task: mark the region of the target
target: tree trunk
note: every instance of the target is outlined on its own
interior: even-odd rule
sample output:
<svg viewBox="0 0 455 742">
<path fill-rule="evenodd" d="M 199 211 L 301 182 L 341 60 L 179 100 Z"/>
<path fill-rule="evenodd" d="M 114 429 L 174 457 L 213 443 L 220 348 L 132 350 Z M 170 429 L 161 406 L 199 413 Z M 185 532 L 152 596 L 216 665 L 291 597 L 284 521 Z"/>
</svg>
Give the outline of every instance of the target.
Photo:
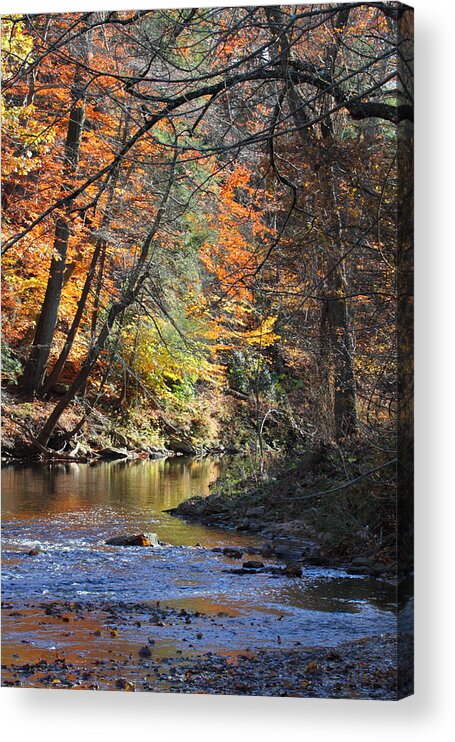
<svg viewBox="0 0 455 742">
<path fill-rule="evenodd" d="M 354 435 L 358 429 L 357 398 L 354 359 L 354 331 L 349 309 L 349 301 L 347 297 L 349 290 L 344 254 L 343 227 L 340 216 L 341 206 L 337 198 L 334 167 L 321 167 L 320 183 L 327 200 L 327 213 L 331 222 L 331 243 L 327 250 L 328 256 L 322 269 L 325 274 L 325 290 L 322 296 L 321 335 L 321 346 L 326 349 L 323 358 L 328 367 L 324 377 L 333 389 L 326 389 L 327 397 L 332 400 L 333 408 L 332 429 L 337 440 Z"/>
<path fill-rule="evenodd" d="M 79 373 L 74 380 L 66 393 L 57 404 L 37 437 L 38 442 L 43 446 L 47 445 L 57 423 L 63 413 L 80 390 L 84 387 L 95 364 L 110 334 L 113 325 L 118 315 L 125 309 L 128 304 L 124 302 L 120 302 L 112 307 L 95 345 L 91 348 L 85 360 Z"/>
<path fill-rule="evenodd" d="M 81 322 L 90 290 L 104 240 L 98 240 L 93 254 L 91 264 L 85 281 L 74 317 L 63 348 L 52 370 L 45 380 L 42 387 L 42 393 L 46 396 L 58 380 L 61 372 L 68 357 Z"/>
<path fill-rule="evenodd" d="M 338 266 L 330 272 L 328 284 L 333 296 L 326 299 L 323 310 L 326 316 L 331 359 L 333 366 L 333 412 L 335 436 L 337 440 L 356 434 L 358 428 L 356 382 L 353 355 L 354 350 L 353 333 L 347 301 L 342 295 L 346 293 L 347 285 L 345 277 Z"/>
<path fill-rule="evenodd" d="M 408 123 L 399 124 L 397 149 L 398 159 L 398 177 L 397 200 L 398 207 L 397 234 L 397 391 L 398 398 L 397 421 L 398 484 L 397 495 L 398 537 L 397 541 L 399 570 L 410 572 L 413 560 L 414 542 L 414 343 L 414 228 L 413 220 L 414 212 L 413 184 L 414 180 L 413 154 L 414 146 L 413 127 Z M 400 79 L 411 96 L 413 89 L 413 15 L 411 9 L 403 17 L 398 31 L 403 55 L 400 64 Z M 400 593 L 404 598 L 406 589 L 412 590 L 410 584 L 403 581 L 399 588 Z"/>
<path fill-rule="evenodd" d="M 92 345 L 79 372 L 66 393 L 56 405 L 37 437 L 38 443 L 42 446 L 47 446 L 49 440 L 60 417 L 79 391 L 85 387 L 90 374 L 103 350 L 118 317 L 138 298 L 145 282 L 149 276 L 148 272 L 149 268 L 148 263 L 151 246 L 163 218 L 174 180 L 175 167 L 178 151 L 175 147 L 174 155 L 170 170 L 168 182 L 152 226 L 144 240 L 136 266 L 131 270 L 127 285 L 121 298 L 112 305 L 103 324 L 96 340 Z"/>
<path fill-rule="evenodd" d="M 321 191 L 326 193 L 329 217 L 332 221 L 333 238 L 328 261 L 323 267 L 326 274 L 326 295 L 322 310 L 321 325 L 321 346 L 323 358 L 322 378 L 325 386 L 325 400 L 328 410 L 328 429 L 333 428 L 334 435 L 338 439 L 355 434 L 358 425 L 357 414 L 355 372 L 353 358 L 354 342 L 347 300 L 343 297 L 348 293 L 344 264 L 337 262 L 343 245 L 342 225 L 339 217 L 335 186 L 335 176 L 332 167 L 321 166 Z M 264 9 L 274 41 L 270 47 L 274 59 L 286 69 L 290 58 L 290 44 L 286 30 L 286 18 L 278 7 L 269 6 Z M 314 152 L 317 146 L 306 125 L 310 116 L 296 86 L 289 79 L 286 90 L 290 113 L 307 153 Z M 334 78 L 339 44 L 338 38 L 328 49 L 327 64 Z M 345 27 L 349 21 L 350 9 L 341 8 L 337 16 L 337 28 Z M 334 137 L 331 119 L 327 117 L 321 130 L 325 142 Z"/>
<path fill-rule="evenodd" d="M 46 291 L 37 322 L 33 343 L 24 371 L 22 379 L 22 385 L 26 391 L 37 394 L 41 389 L 57 321 L 62 289 L 64 283 L 67 251 L 70 232 L 70 212 L 73 204 L 71 200 L 66 207 L 64 216 L 59 216 L 56 223 L 53 254 L 51 261 Z M 81 91 L 80 74 L 77 70 L 72 93 L 75 99 L 71 109 L 65 146 L 65 175 L 67 179 L 76 172 L 79 160 L 81 140 L 85 121 L 85 95 Z M 62 188 L 67 190 L 71 187 L 68 181 Z"/>
<path fill-rule="evenodd" d="M 69 355 L 81 322 L 96 271 L 98 265 L 99 279 L 99 283 L 102 278 L 104 263 L 103 257 L 106 250 L 106 240 L 102 237 L 98 237 L 96 241 L 91 263 L 86 278 L 79 300 L 76 312 L 74 317 L 63 348 L 52 370 L 45 380 L 42 389 L 43 394 L 47 394 L 59 379 L 60 374 Z M 109 228 L 111 216 L 114 195 L 118 180 L 118 168 L 108 188 L 108 200 L 102 222 L 102 228 L 103 232 Z M 94 338 L 94 333 L 92 333 L 92 341 Z"/>
</svg>

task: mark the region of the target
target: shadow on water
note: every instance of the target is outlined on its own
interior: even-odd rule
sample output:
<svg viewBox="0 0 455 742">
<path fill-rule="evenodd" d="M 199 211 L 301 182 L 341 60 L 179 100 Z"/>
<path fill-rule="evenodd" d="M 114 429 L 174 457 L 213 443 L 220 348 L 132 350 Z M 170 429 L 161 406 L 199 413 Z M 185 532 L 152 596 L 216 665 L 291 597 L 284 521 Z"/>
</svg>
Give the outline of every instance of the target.
<svg viewBox="0 0 455 742">
<path fill-rule="evenodd" d="M 343 611 L 357 614 L 362 604 L 366 601 L 381 611 L 395 611 L 396 589 L 394 585 L 385 581 L 365 578 L 356 579 L 351 576 L 342 577 L 334 576 L 327 577 L 321 574 L 321 570 L 313 570 L 311 568 L 306 570 L 306 579 L 301 583 L 291 582 L 281 588 L 281 599 L 284 604 L 295 605 L 305 609 L 328 612 Z"/>
</svg>

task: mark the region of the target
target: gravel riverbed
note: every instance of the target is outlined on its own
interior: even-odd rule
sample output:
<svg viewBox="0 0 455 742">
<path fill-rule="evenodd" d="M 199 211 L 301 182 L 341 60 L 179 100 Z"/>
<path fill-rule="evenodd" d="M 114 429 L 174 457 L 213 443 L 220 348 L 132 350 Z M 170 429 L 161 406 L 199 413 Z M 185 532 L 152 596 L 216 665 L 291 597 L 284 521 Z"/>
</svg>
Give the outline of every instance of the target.
<svg viewBox="0 0 455 742">
<path fill-rule="evenodd" d="M 294 648 L 282 648 L 278 635 L 276 649 L 255 649 L 251 647 L 226 653 L 200 651 L 196 645 L 211 622 L 229 622 L 230 617 L 222 612 L 211 615 L 158 605 L 121 603 L 97 605 L 60 602 L 48 604 L 29 604 L 22 610 L 14 610 L 12 605 L 3 604 L 3 622 L 13 621 L 24 626 L 22 649 L 16 646 L 11 653 L 7 645 L 3 647 L 2 686 L 66 689 L 110 690 L 247 695 L 374 699 L 391 700 L 397 698 L 397 641 L 392 635 L 386 635 L 345 642 L 334 647 L 308 647 L 297 644 Z M 159 636 L 159 629 L 170 624 L 194 625 L 194 636 L 184 651 L 162 645 L 154 637 L 144 641 L 145 634 Z M 31 620 L 41 626 L 43 637 L 48 633 L 56 642 L 56 646 L 30 645 L 27 635 L 27 625 Z"/>
</svg>

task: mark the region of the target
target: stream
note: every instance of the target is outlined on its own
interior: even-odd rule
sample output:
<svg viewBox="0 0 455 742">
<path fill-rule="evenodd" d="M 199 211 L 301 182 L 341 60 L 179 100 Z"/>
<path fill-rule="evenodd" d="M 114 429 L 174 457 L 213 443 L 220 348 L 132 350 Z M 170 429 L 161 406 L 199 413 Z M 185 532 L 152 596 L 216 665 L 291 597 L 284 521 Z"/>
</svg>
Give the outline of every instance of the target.
<svg viewBox="0 0 455 742">
<path fill-rule="evenodd" d="M 135 648 L 150 639 L 150 625 L 144 626 L 133 605 L 163 605 L 179 612 L 192 611 L 192 619 L 164 621 L 153 632 L 154 655 L 163 657 L 200 652 L 234 653 L 251 648 L 310 646 L 333 646 L 349 640 L 396 633 L 395 588 L 387 582 L 334 569 L 307 567 L 301 579 L 261 574 L 238 576 L 227 571 L 240 563 L 211 550 L 218 546 L 259 547 L 262 539 L 239 532 L 187 523 L 165 512 L 193 495 L 206 496 L 229 459 L 176 457 L 165 460 L 101 463 L 95 465 L 9 466 L 2 470 L 2 533 L 3 661 L 13 658 L 26 662 L 59 650 L 82 656 L 99 657 L 121 644 L 123 649 Z M 43 606 L 74 601 L 87 607 L 89 618 L 72 624 L 39 620 Z M 111 536 L 144 532 L 156 532 L 166 546 L 157 548 L 107 546 L 104 541 Z M 98 607 L 116 605 L 120 601 L 128 606 L 129 618 L 119 625 L 120 618 L 114 612 L 109 632 L 98 626 Z M 38 555 L 29 556 L 30 549 L 40 548 Z"/>
</svg>

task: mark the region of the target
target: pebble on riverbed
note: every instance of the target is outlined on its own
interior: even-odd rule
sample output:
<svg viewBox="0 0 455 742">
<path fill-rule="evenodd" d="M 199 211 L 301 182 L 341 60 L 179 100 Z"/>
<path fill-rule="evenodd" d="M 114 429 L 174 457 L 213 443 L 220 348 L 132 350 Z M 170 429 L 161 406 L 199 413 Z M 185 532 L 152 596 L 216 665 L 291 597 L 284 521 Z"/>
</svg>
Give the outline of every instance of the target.
<svg viewBox="0 0 455 742">
<path fill-rule="evenodd" d="M 118 678 L 116 682 L 116 688 L 120 690 L 125 691 L 134 692 L 136 689 L 134 683 L 133 683 L 129 681 L 124 678 Z"/>
<path fill-rule="evenodd" d="M 150 647 L 145 645 L 146 646 L 141 647 L 138 652 L 139 656 L 143 658 L 150 658 L 152 657 L 152 653 L 150 649 Z"/>
<path fill-rule="evenodd" d="M 240 549 L 231 547 L 226 547 L 222 549 L 222 551 L 223 555 L 234 559 L 241 559 L 243 555 L 243 553 Z"/>
</svg>

